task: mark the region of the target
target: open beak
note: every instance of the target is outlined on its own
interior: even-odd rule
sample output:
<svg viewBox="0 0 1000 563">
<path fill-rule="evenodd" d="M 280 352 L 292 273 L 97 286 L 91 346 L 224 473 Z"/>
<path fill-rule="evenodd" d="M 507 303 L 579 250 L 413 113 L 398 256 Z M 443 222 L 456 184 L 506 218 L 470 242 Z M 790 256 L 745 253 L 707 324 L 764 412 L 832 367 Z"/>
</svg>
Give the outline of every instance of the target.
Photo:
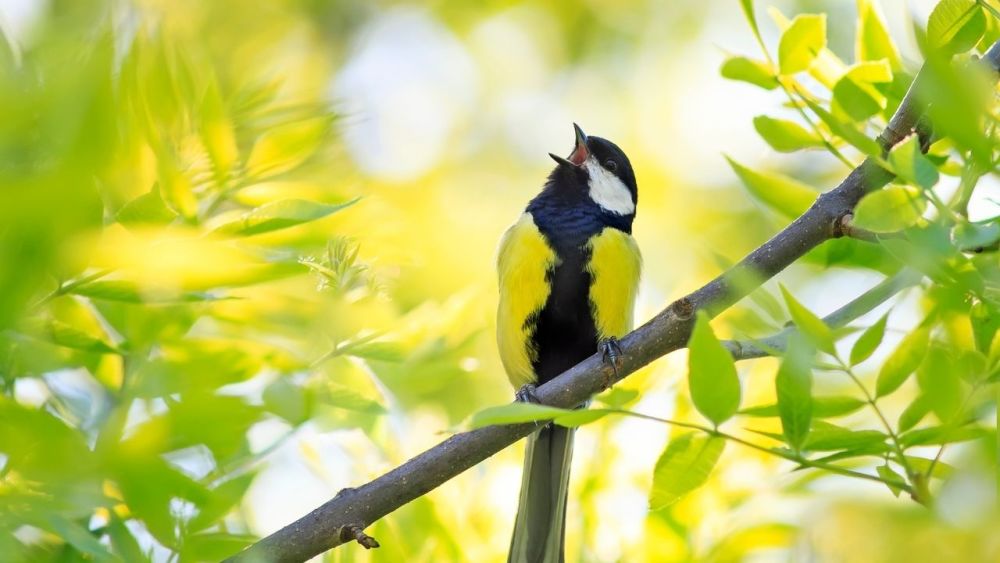
<svg viewBox="0 0 1000 563">
<path fill-rule="evenodd" d="M 582 166 L 590 154 L 587 144 L 587 136 L 575 122 L 574 127 L 576 139 L 575 147 L 568 159 L 549 153 L 550 157 L 558 163 L 578 167 Z"/>
</svg>

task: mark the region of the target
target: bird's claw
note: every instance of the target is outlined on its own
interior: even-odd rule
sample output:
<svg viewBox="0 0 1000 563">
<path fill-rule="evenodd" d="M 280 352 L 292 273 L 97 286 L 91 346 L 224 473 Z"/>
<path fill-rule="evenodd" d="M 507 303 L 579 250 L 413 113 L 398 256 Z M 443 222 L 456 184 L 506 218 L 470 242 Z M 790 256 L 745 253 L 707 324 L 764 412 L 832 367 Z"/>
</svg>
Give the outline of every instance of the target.
<svg viewBox="0 0 1000 563">
<path fill-rule="evenodd" d="M 602 355 L 602 360 L 611 366 L 614 376 L 614 381 L 619 380 L 619 370 L 622 365 L 623 352 L 618 339 L 614 337 L 601 340 L 598 345 L 599 351 Z M 613 381 L 605 376 L 604 389 L 610 388 Z"/>
<path fill-rule="evenodd" d="M 528 383 L 523 385 L 515 393 L 515 398 L 518 402 L 527 403 L 540 404 L 541 402 L 537 395 L 536 390 L 537 388 L 535 384 Z"/>
</svg>

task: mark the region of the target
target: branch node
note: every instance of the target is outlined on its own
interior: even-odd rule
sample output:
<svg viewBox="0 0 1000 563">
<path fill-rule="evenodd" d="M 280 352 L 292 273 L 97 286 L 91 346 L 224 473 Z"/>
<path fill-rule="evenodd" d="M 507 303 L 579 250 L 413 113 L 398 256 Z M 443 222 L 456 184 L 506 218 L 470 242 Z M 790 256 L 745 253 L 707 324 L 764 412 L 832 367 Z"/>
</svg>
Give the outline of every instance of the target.
<svg viewBox="0 0 1000 563">
<path fill-rule="evenodd" d="M 364 526 L 360 524 L 349 524 L 341 527 L 340 532 L 340 540 L 346 542 L 354 540 L 366 549 L 378 548 L 380 545 L 377 540 L 364 532 Z"/>
<path fill-rule="evenodd" d="M 684 297 L 675 301 L 671 306 L 671 310 L 676 317 L 681 320 L 690 320 L 694 314 L 695 310 L 694 304 L 692 302 L 688 297 Z"/>
</svg>

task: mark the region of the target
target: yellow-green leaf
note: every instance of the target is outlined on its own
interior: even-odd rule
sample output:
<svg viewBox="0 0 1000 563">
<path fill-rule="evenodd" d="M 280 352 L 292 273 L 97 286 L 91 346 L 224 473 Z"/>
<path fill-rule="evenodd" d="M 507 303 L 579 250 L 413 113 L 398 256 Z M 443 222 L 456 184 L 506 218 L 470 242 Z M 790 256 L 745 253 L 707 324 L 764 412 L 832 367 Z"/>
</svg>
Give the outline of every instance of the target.
<svg viewBox="0 0 1000 563">
<path fill-rule="evenodd" d="M 321 143 L 329 128 L 329 119 L 320 118 L 295 123 L 271 129 L 260 137 L 255 144 L 246 162 L 247 175 L 256 179 L 274 176 L 295 168 L 312 155 Z"/>
<path fill-rule="evenodd" d="M 941 49 L 949 54 L 963 52 L 973 47 L 985 31 L 986 21 L 982 9 L 976 0 L 941 0 L 929 16 L 927 28 L 927 39 L 932 48 Z"/>
<path fill-rule="evenodd" d="M 906 182 L 925 189 L 930 189 L 938 182 L 939 174 L 933 163 L 921 152 L 917 135 L 911 135 L 902 142 L 893 147 L 889 155 L 889 161 L 894 171 L 899 178 Z"/>
<path fill-rule="evenodd" d="M 883 189 L 877 190 L 866 195 L 857 205 L 854 215 L 854 224 L 868 230 L 878 232 L 891 232 L 901 230 L 914 224 L 919 219 L 926 208 L 927 202 L 914 187 L 897 185 L 891 185 Z"/>
<path fill-rule="evenodd" d="M 754 118 L 753 123 L 757 132 L 771 147 L 780 152 L 794 152 L 802 149 L 825 146 L 823 140 L 813 132 L 792 121 L 770 117 L 765 115 L 761 115 Z"/>
<path fill-rule="evenodd" d="M 746 82 L 768 90 L 777 89 L 778 83 L 775 74 L 767 63 L 740 56 L 731 56 L 724 62 L 720 70 L 722 76 L 727 79 Z"/>
<path fill-rule="evenodd" d="M 866 329 L 852 347 L 850 358 L 851 366 L 856 365 L 862 362 L 869 357 L 877 348 L 883 339 L 888 316 L 888 314 L 884 314 L 877 322 Z"/>
<path fill-rule="evenodd" d="M 688 346 L 689 350 L 689 361 L 688 380 L 692 401 L 697 410 L 716 425 L 720 424 L 733 416 L 738 409 L 740 398 L 740 385 L 733 358 L 715 336 L 710 326 L 707 313 L 699 312 Z"/>
<path fill-rule="evenodd" d="M 778 410 L 786 442 L 797 450 L 801 448 L 809 434 L 813 413 L 813 408 L 811 392 L 812 386 L 811 364 L 812 360 L 812 347 L 799 335 L 793 335 L 789 341 L 789 347 L 776 374 L 775 383 Z"/>
<path fill-rule="evenodd" d="M 902 67 L 899 52 L 888 33 L 883 20 L 876 5 L 870 0 L 857 0 L 858 20 L 855 48 L 856 59 L 862 61 L 869 61 L 886 60 L 895 71 Z"/>
<path fill-rule="evenodd" d="M 727 160 L 750 193 L 769 207 L 788 217 L 797 217 L 806 211 L 816 199 L 817 193 L 811 187 L 792 178 L 780 174 L 758 172 L 746 167 L 727 156 Z"/>
<path fill-rule="evenodd" d="M 833 331 L 825 324 L 823 320 L 814 314 L 794 298 L 784 286 L 780 286 L 790 314 L 798 330 L 817 348 L 831 355 L 835 355 Z"/>
<path fill-rule="evenodd" d="M 322 218 L 351 205 L 358 199 L 339 204 L 326 204 L 304 200 L 290 199 L 275 202 L 261 206 L 249 212 L 239 219 L 222 225 L 216 229 L 216 233 L 244 236 L 255 235 L 291 227 Z"/>
<path fill-rule="evenodd" d="M 780 73 L 787 75 L 806 70 L 819 55 L 826 45 L 826 14 L 802 14 L 795 17 L 788 28 L 783 32 L 779 44 L 778 54 Z"/>
<path fill-rule="evenodd" d="M 671 505 L 687 494 L 701 486 L 705 483 L 721 455 L 725 446 L 725 440 L 718 437 L 698 437 L 691 434 L 684 434 L 673 438 L 659 459 L 654 470 L 653 483 L 650 498 L 650 506 L 654 511 Z"/>
<path fill-rule="evenodd" d="M 478 428 L 486 426 L 502 424 L 513 424 L 540 421 L 547 421 L 557 417 L 570 414 L 572 410 L 531 403 L 515 402 L 509 404 L 486 408 L 474 414 L 470 421 L 470 428 Z"/>
<path fill-rule="evenodd" d="M 877 379 L 876 386 L 876 396 L 881 397 L 887 395 L 899 388 L 906 379 L 921 363 L 927 351 L 930 333 L 930 327 L 920 327 L 905 337 L 897 348 L 889 357 L 883 365 Z"/>
</svg>

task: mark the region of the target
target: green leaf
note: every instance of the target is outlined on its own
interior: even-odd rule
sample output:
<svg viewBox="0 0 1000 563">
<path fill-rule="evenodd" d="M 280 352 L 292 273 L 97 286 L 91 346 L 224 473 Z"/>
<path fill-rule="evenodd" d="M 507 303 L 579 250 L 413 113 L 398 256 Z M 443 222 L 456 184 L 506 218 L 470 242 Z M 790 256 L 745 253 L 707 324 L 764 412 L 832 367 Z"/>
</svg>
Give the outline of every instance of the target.
<svg viewBox="0 0 1000 563">
<path fill-rule="evenodd" d="M 209 492 L 209 497 L 197 514 L 189 523 L 188 529 L 193 532 L 198 532 L 214 525 L 240 503 L 255 478 L 257 474 L 250 472 L 225 481 Z"/>
<path fill-rule="evenodd" d="M 251 151 L 245 166 L 249 177 L 256 179 L 273 176 L 289 171 L 300 165 L 317 150 L 329 130 L 330 120 L 326 118 L 315 118 L 270 128 L 258 138 Z"/>
<path fill-rule="evenodd" d="M 926 208 L 927 202 L 916 188 L 899 185 L 891 185 L 886 188 L 874 191 L 864 196 L 856 207 L 854 215 L 854 222 L 856 226 L 875 232 L 891 232 L 898 231 L 911 226 L 919 220 Z"/>
<path fill-rule="evenodd" d="M 269 412 L 273 413 L 294 425 L 302 423 L 310 418 L 312 410 L 312 398 L 305 388 L 293 383 L 286 378 L 279 378 L 265 388 L 262 395 L 264 406 Z"/>
<path fill-rule="evenodd" d="M 985 31 L 986 20 L 981 8 L 975 0 L 941 0 L 930 14 L 927 27 L 927 38 L 931 48 L 940 49 L 948 54 L 952 54 L 967 51 L 973 47 Z"/>
<path fill-rule="evenodd" d="M 898 432 L 904 432 L 911 429 L 923 419 L 930 411 L 930 399 L 925 395 L 920 395 L 908 405 L 900 415 L 898 422 Z"/>
<path fill-rule="evenodd" d="M 962 401 L 962 390 L 954 358 L 941 346 L 932 343 L 929 348 L 922 363 L 917 370 L 917 380 L 924 393 L 928 398 L 930 408 L 942 423 L 951 422 L 957 413 Z"/>
<path fill-rule="evenodd" d="M 97 537 L 80 524 L 62 516 L 53 515 L 48 518 L 48 527 L 59 537 L 71 545 L 82 554 L 87 554 L 99 561 L 113 561 L 114 557 L 104 545 L 100 543 Z"/>
<path fill-rule="evenodd" d="M 806 308 L 794 298 L 782 284 L 780 287 L 790 314 L 797 329 L 818 349 L 831 355 L 836 355 L 833 332 L 825 322 Z"/>
<path fill-rule="evenodd" d="M 881 153 L 881 149 L 877 143 L 862 132 L 857 129 L 853 124 L 845 122 L 832 114 L 824 108 L 815 102 L 809 99 L 803 100 L 817 116 L 830 128 L 831 132 L 850 144 L 866 155 L 877 155 Z"/>
<path fill-rule="evenodd" d="M 737 175 L 751 194 L 769 207 L 790 218 L 798 217 L 810 207 L 817 197 L 817 192 L 807 185 L 792 178 L 775 173 L 763 173 L 752 170 L 744 166 L 727 156 L 727 160 Z"/>
<path fill-rule="evenodd" d="M 860 399 L 848 396 L 827 396 L 823 397 L 812 397 L 812 417 L 817 418 L 831 418 L 850 414 L 864 407 L 867 403 Z M 754 417 L 775 417 L 780 416 L 776 402 L 743 409 L 737 414 Z"/>
<path fill-rule="evenodd" d="M 888 395 L 900 387 L 914 370 L 920 365 L 927 351 L 930 334 L 930 327 L 925 326 L 918 328 L 913 332 L 905 337 L 897 348 L 887 359 L 881 369 L 876 382 L 876 397 L 882 397 Z"/>
<path fill-rule="evenodd" d="M 824 142 L 814 133 L 807 130 L 798 124 L 792 121 L 770 117 L 765 115 L 761 115 L 754 118 L 753 123 L 757 132 L 771 147 L 780 152 L 793 152 L 803 149 L 824 146 Z"/>
<path fill-rule="evenodd" d="M 635 389 L 631 389 L 618 385 L 596 396 L 595 399 L 600 402 L 613 408 L 622 408 L 627 404 L 636 399 L 639 395 L 639 391 Z"/>
<path fill-rule="evenodd" d="M 783 359 L 776 376 L 775 383 L 777 398 L 777 405 L 782 424 L 782 429 L 786 442 L 796 450 L 800 450 L 809 434 L 813 414 L 811 365 L 812 361 L 812 347 L 799 335 L 792 335 L 789 341 L 789 348 Z"/>
<path fill-rule="evenodd" d="M 486 408 L 474 414 L 469 423 L 471 428 L 479 428 L 492 425 L 511 424 L 550 420 L 557 417 L 570 414 L 572 410 L 531 403 L 515 402 L 509 404 Z"/>
<path fill-rule="evenodd" d="M 833 95 L 834 107 L 842 111 L 854 121 L 861 122 L 882 111 L 885 101 L 884 97 L 869 85 L 856 80 L 850 74 L 846 74 L 838 80 L 833 89 Z"/>
<path fill-rule="evenodd" d="M 135 537 L 125 525 L 121 518 L 113 511 L 109 511 L 109 520 L 107 526 L 107 530 L 113 551 L 124 561 L 131 562 L 140 562 L 149 561 L 149 558 L 144 554 Z"/>
<path fill-rule="evenodd" d="M 899 497 L 902 490 L 896 483 L 906 483 L 905 479 L 897 472 L 887 465 L 881 465 L 876 468 L 878 475 L 890 490 L 894 496 Z"/>
<path fill-rule="evenodd" d="M 576 427 L 596 421 L 614 412 L 613 410 L 605 409 L 575 409 L 566 414 L 554 418 L 553 422 L 561 426 L 570 427 Z"/>
<path fill-rule="evenodd" d="M 783 32 L 779 43 L 778 54 L 780 73 L 787 75 L 807 70 L 812 63 L 826 45 L 826 14 L 802 14 L 795 17 L 788 28 Z"/>
<path fill-rule="evenodd" d="M 47 329 L 49 337 L 54 344 L 64 347 L 81 350 L 89 352 L 104 353 L 116 353 L 119 351 L 112 345 L 107 343 L 99 338 L 92 336 L 70 325 L 56 320 L 53 320 L 48 323 Z"/>
<path fill-rule="evenodd" d="M 955 468 L 939 459 L 936 461 L 921 457 L 908 455 L 906 458 L 908 463 L 913 470 L 919 473 L 927 474 L 928 471 L 932 471 L 931 476 L 938 478 L 946 478 L 955 473 Z"/>
<path fill-rule="evenodd" d="M 870 0 L 858 0 L 858 22 L 855 47 L 856 59 L 865 61 L 887 60 L 894 70 L 902 68 L 899 52 L 888 33 L 883 20 L 877 9 L 876 5 Z"/>
<path fill-rule="evenodd" d="M 720 70 L 721 75 L 727 79 L 746 82 L 771 91 L 779 86 L 773 71 L 766 63 L 741 56 L 733 56 L 726 59 Z"/>
<path fill-rule="evenodd" d="M 865 330 L 853 346 L 850 355 L 850 362 L 852 366 L 859 364 L 871 356 L 881 343 L 883 339 L 888 316 L 888 312 L 874 324 Z"/>
<path fill-rule="evenodd" d="M 266 204 L 251 211 L 238 220 L 224 224 L 217 228 L 215 232 L 228 235 L 247 236 L 270 232 L 295 226 L 325 217 L 335 212 L 354 204 L 359 199 L 355 199 L 339 204 L 326 204 L 298 199 L 291 199 L 278 201 Z"/>
<path fill-rule="evenodd" d="M 927 445 L 941 445 L 990 437 L 995 435 L 995 430 L 981 427 L 957 427 L 945 425 L 919 429 L 910 431 L 900 436 L 900 441 L 904 448 Z"/>
<path fill-rule="evenodd" d="M 384 405 L 373 399 L 365 396 L 353 388 L 341 384 L 330 382 L 323 390 L 322 395 L 323 403 L 338 408 L 353 411 L 371 414 L 383 414 L 388 412 Z"/>
<path fill-rule="evenodd" d="M 158 185 L 154 185 L 151 191 L 139 196 L 125 204 L 116 214 L 116 220 L 123 225 L 130 227 L 148 225 L 162 225 L 170 222 L 178 216 L 165 203 L 160 193 Z"/>
<path fill-rule="evenodd" d="M 221 532 L 211 532 L 191 535 L 186 536 L 181 555 L 181 561 L 220 561 L 239 552 L 258 539 L 255 535 L 243 534 L 233 534 Z"/>
<path fill-rule="evenodd" d="M 717 426 L 732 417 L 738 409 L 740 398 L 740 385 L 733 358 L 714 335 L 709 323 L 709 316 L 700 310 L 688 344 L 689 352 L 689 362 L 688 379 L 692 401 L 697 410 Z"/>
<path fill-rule="evenodd" d="M 685 495 L 703 485 L 706 481 L 721 455 L 725 446 L 725 440 L 718 437 L 698 437 L 691 434 L 684 434 L 673 438 L 657 462 L 654 472 L 650 501 L 651 509 L 657 510 L 670 506 Z"/>
<path fill-rule="evenodd" d="M 893 147 L 889 155 L 888 159 L 897 176 L 906 182 L 920 187 L 924 189 L 930 189 L 938 182 L 939 176 L 937 169 L 920 150 L 919 141 L 917 135 L 911 135 L 902 142 Z"/>
<path fill-rule="evenodd" d="M 953 237 L 956 244 L 959 248 L 966 249 L 974 249 L 981 248 L 994 244 L 1000 237 L 1000 221 L 995 220 L 985 223 L 960 223 L 953 231 Z"/>
<path fill-rule="evenodd" d="M 814 421 L 809 438 L 803 446 L 803 450 L 816 451 L 823 451 L 844 450 L 884 444 L 887 436 L 880 432 L 873 430 L 865 430 L 855 431 L 821 421 Z"/>
</svg>

